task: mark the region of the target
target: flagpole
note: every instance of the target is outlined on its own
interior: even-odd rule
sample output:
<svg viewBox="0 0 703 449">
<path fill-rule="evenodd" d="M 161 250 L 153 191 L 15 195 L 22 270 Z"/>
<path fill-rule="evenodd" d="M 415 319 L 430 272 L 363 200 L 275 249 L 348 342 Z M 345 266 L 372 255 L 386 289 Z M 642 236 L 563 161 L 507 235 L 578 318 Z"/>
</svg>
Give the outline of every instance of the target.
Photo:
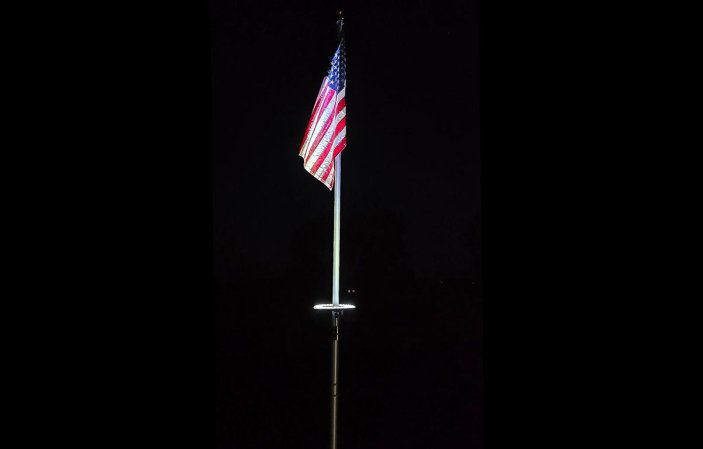
<svg viewBox="0 0 703 449">
<path fill-rule="evenodd" d="M 333 363 L 332 372 L 331 395 L 331 406 L 332 410 L 331 415 L 331 429 L 330 433 L 331 439 L 331 449 L 337 449 L 337 393 L 338 371 L 338 360 L 339 338 L 339 324 L 341 316 L 341 310 L 336 310 L 332 312 L 334 329 L 333 340 Z"/>
<path fill-rule="evenodd" d="M 334 230 L 333 253 L 333 305 L 339 305 L 339 266 L 340 244 L 340 225 L 341 203 L 341 153 L 337 155 L 334 161 L 335 176 L 334 177 Z"/>
<path fill-rule="evenodd" d="M 333 257 L 333 306 L 339 306 L 339 266 L 340 244 L 340 226 L 341 204 L 341 153 L 336 156 L 334 163 L 335 164 L 334 191 L 334 234 Z M 331 390 L 331 405 L 332 409 L 331 414 L 331 449 L 337 449 L 337 393 L 338 371 L 339 329 L 339 325 L 341 317 L 341 310 L 335 310 L 332 312 L 334 328 L 333 351 L 332 356 L 333 360 Z M 338 14 L 337 29 L 338 39 L 342 39 L 343 25 L 343 13 L 339 9 Z"/>
<path fill-rule="evenodd" d="M 315 304 L 314 309 L 331 311 L 333 320 L 332 357 L 331 396 L 331 416 L 330 429 L 331 449 L 337 449 L 337 396 L 338 378 L 339 332 L 342 310 L 356 308 L 350 304 L 339 304 L 339 277 L 340 255 L 340 226 L 341 204 L 341 152 L 334 158 L 334 221 L 333 244 L 333 273 L 332 304 Z M 338 11 L 337 29 L 339 40 L 343 39 L 343 16 L 342 11 Z"/>
</svg>

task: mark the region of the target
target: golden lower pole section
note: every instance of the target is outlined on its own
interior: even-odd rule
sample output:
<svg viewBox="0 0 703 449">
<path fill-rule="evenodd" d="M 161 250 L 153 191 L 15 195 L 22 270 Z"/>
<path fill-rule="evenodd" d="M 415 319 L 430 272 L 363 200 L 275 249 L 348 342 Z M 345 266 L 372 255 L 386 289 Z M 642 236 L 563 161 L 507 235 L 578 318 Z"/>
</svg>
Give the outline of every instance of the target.
<svg viewBox="0 0 703 449">
<path fill-rule="evenodd" d="M 332 378 L 331 391 L 331 404 L 332 408 L 331 421 L 331 448 L 336 449 L 337 445 L 337 392 L 338 370 L 338 355 L 339 333 L 339 323 L 341 312 L 339 311 L 333 311 L 333 318 L 334 323 L 333 356 Z"/>
</svg>

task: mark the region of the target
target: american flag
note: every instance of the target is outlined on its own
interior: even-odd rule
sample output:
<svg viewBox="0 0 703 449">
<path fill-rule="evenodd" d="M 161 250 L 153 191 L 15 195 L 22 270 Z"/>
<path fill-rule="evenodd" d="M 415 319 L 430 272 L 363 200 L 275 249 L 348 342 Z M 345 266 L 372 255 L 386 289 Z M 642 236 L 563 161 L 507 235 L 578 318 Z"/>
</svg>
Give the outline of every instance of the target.
<svg viewBox="0 0 703 449">
<path fill-rule="evenodd" d="M 312 114 L 303 139 L 299 154 L 304 160 L 304 168 L 316 178 L 322 182 L 332 191 L 334 181 L 334 159 L 346 146 L 346 105 L 345 101 L 346 71 L 346 57 L 343 37 L 332 59 L 330 70 L 323 81 L 314 106 Z"/>
</svg>

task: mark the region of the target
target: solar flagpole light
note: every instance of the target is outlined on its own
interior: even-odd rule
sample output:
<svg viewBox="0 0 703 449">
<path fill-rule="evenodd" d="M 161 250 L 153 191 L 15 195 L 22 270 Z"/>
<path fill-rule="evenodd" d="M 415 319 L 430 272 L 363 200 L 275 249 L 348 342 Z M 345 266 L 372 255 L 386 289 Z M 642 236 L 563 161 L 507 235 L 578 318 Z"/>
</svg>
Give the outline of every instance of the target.
<svg viewBox="0 0 703 449">
<path fill-rule="evenodd" d="M 333 324 L 332 355 L 331 398 L 331 425 L 330 436 L 332 449 L 337 449 L 337 397 L 338 375 L 339 333 L 339 327 L 343 309 L 355 309 L 355 305 L 339 303 L 339 274 L 340 234 L 341 190 L 341 153 L 334 158 L 334 225 L 333 248 L 333 279 L 332 304 L 316 304 L 313 309 L 320 310 L 327 310 L 332 312 Z M 343 11 L 338 11 L 337 29 L 340 42 L 343 38 Z"/>
<path fill-rule="evenodd" d="M 317 179 L 334 192 L 333 278 L 331 304 L 316 304 L 313 309 L 331 311 L 333 320 L 332 363 L 331 400 L 332 411 L 331 424 L 331 448 L 337 449 L 337 403 L 339 327 L 343 310 L 356 308 L 350 304 L 340 304 L 339 297 L 340 233 L 341 191 L 341 153 L 346 146 L 346 58 L 343 28 L 344 19 L 342 11 L 338 11 L 337 32 L 339 43 L 327 75 L 324 79 L 316 100 L 298 155 L 304 159 L 304 168 Z"/>
</svg>

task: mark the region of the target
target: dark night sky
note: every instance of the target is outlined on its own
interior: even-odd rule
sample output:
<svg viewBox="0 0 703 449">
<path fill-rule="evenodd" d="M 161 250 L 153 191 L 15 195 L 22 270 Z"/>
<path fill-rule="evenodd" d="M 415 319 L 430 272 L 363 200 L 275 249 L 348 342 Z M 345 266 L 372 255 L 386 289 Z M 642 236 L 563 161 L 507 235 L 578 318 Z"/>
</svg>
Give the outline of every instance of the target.
<svg viewBox="0 0 703 449">
<path fill-rule="evenodd" d="M 676 384 L 645 374 L 673 368 L 663 328 L 672 283 L 658 291 L 672 257 L 658 257 L 656 237 L 679 235 L 658 227 L 656 217 L 680 224 L 652 200 L 677 197 L 662 193 L 661 167 L 643 167 L 643 149 L 661 125 L 644 126 L 637 113 L 656 116 L 651 87 L 668 84 L 645 77 L 653 64 L 674 72 L 651 52 L 664 46 L 661 32 L 642 40 L 663 22 L 659 12 L 639 30 L 626 30 L 634 12 L 572 4 L 494 3 L 471 0 L 390 0 L 265 2 L 260 0 L 212 0 L 207 3 L 134 4 L 49 9 L 30 4 L 12 43 L 18 76 L 8 84 L 21 101 L 9 116 L 27 123 L 6 153 L 8 171 L 20 173 L 8 192 L 8 268 L 7 321 L 20 324 L 10 342 L 9 387 L 20 399 L 10 407 L 21 429 L 19 441 L 44 437 L 102 447 L 112 442 L 122 447 L 206 447 L 213 436 L 216 449 L 329 448 L 331 345 L 331 315 L 311 307 L 331 299 L 333 193 L 304 170 L 297 151 L 317 93 L 336 46 L 336 10 L 345 9 L 347 45 L 347 148 L 342 154 L 341 298 L 358 306 L 342 316 L 339 369 L 339 449 L 591 447 L 653 435 L 676 404 L 655 405 L 658 388 Z M 640 50 L 644 64 L 622 70 Z M 650 415 L 627 427 L 630 412 Z M 626 367 L 640 351 L 643 364 Z M 641 204 L 645 214 L 627 217 Z M 654 290 L 656 303 L 643 302 Z"/>
<path fill-rule="evenodd" d="M 340 363 L 340 448 L 483 447 L 483 400 L 481 322 L 481 266 L 478 23 L 476 1 L 358 2 L 344 8 L 347 46 L 347 147 L 342 155 L 341 293 L 359 308 L 343 315 Z M 212 164 L 217 367 L 217 448 L 328 447 L 330 350 L 328 313 L 312 311 L 315 302 L 330 302 L 333 210 L 333 193 L 304 170 L 297 152 L 321 81 L 336 47 L 335 2 L 292 2 L 273 7 L 265 2 L 216 0 L 211 5 L 213 148 Z M 355 296 L 344 293 L 354 287 Z"/>
<path fill-rule="evenodd" d="M 479 244 L 468 231 L 479 224 L 480 196 L 478 90 L 478 38 L 476 2 L 357 2 L 345 11 L 348 59 L 348 146 L 343 155 L 342 219 L 351 219 L 374 208 L 394 213 L 403 224 L 402 238 L 408 265 L 419 277 L 468 277 L 474 267 L 466 247 Z M 244 264 L 256 263 L 264 277 L 282 276 L 291 261 L 290 246 L 292 233 L 308 222 L 324 223 L 318 246 L 330 247 L 333 194 L 303 170 L 297 151 L 321 81 L 336 45 L 334 2 L 294 2 L 273 7 L 254 1 L 215 1 L 212 6 L 214 239 L 217 253 L 228 254 L 229 266 L 223 265 L 223 258 L 216 257 L 216 273 L 225 281 Z M 348 225 L 342 228 L 342 255 L 351 244 Z M 353 223 L 363 227 L 363 217 Z"/>
</svg>

